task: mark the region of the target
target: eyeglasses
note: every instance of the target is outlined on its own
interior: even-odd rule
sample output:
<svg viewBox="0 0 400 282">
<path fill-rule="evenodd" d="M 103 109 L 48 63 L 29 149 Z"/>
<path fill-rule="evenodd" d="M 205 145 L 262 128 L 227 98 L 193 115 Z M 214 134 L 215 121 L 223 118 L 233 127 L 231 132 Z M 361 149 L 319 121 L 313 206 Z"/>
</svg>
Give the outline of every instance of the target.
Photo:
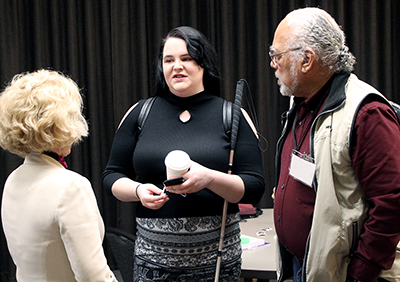
<svg viewBox="0 0 400 282">
<path fill-rule="evenodd" d="M 303 49 L 303 47 L 296 47 L 298 48 L 289 49 L 289 50 L 277 53 L 273 53 L 273 51 L 270 51 L 269 54 L 271 61 L 274 64 L 272 65 L 277 65 L 277 63 L 278 57 L 275 57 L 289 52 L 295 51 L 299 51 L 297 50 Z"/>
</svg>

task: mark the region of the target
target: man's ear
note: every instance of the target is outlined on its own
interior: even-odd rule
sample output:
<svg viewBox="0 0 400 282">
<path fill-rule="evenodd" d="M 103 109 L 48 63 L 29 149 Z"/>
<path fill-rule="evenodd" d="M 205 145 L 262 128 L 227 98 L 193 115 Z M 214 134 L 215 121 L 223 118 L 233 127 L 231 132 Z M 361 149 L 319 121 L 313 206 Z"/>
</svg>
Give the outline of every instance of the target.
<svg viewBox="0 0 400 282">
<path fill-rule="evenodd" d="M 312 67 L 316 61 L 315 53 L 313 49 L 308 48 L 303 51 L 304 57 L 302 65 L 302 71 L 305 73 L 309 71 Z"/>
</svg>

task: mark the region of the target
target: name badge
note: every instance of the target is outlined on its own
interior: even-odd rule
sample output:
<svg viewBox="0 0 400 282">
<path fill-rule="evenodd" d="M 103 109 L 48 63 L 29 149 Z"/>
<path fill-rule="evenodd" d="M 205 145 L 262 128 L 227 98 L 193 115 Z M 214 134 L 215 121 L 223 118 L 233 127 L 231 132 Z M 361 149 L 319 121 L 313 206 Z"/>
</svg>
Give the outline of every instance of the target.
<svg viewBox="0 0 400 282">
<path fill-rule="evenodd" d="M 289 170 L 289 174 L 295 179 L 312 188 L 312 185 L 315 173 L 316 166 L 313 158 L 305 153 L 301 153 L 295 150 L 294 149 L 291 157 L 291 161 Z"/>
</svg>

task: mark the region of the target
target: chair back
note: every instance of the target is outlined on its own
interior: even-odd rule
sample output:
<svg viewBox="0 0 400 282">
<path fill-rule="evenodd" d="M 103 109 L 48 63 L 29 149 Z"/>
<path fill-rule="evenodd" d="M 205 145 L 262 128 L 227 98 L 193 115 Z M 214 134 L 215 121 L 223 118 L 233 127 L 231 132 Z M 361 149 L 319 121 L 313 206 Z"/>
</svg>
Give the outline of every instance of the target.
<svg viewBox="0 0 400 282">
<path fill-rule="evenodd" d="M 135 239 L 137 238 L 132 234 L 120 229 L 110 227 L 106 229 L 105 237 L 111 248 L 112 253 L 116 262 L 118 268 L 124 281 L 125 282 L 133 282 L 134 255 Z"/>
</svg>

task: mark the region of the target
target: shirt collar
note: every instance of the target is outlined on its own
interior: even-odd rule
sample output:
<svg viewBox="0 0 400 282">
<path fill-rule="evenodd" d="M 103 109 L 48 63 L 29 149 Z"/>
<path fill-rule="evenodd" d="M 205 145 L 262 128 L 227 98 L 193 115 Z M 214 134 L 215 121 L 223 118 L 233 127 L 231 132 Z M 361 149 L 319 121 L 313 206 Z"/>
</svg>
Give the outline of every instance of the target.
<svg viewBox="0 0 400 282">
<path fill-rule="evenodd" d="M 328 82 L 317 92 L 307 99 L 302 97 L 296 97 L 294 98 L 294 102 L 297 106 L 301 107 L 305 107 L 308 111 L 312 111 L 313 112 L 320 109 L 321 104 L 323 99 L 324 100 L 325 100 L 330 90 L 334 76 L 332 76 L 332 78 L 328 80 Z"/>
</svg>

